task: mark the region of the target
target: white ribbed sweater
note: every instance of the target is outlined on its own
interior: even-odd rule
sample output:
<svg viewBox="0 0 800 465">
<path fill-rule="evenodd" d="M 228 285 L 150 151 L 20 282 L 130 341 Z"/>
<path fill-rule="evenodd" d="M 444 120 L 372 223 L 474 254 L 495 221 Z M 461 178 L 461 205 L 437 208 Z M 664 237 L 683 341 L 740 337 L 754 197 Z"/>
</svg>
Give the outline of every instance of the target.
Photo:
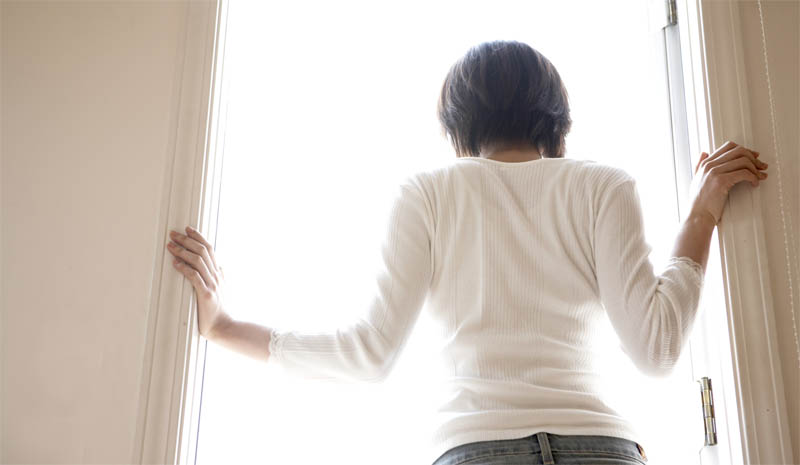
<svg viewBox="0 0 800 465">
<path fill-rule="evenodd" d="M 383 267 L 377 278 L 378 292 L 364 317 L 356 323 L 329 334 L 271 330 L 270 362 L 304 378 L 377 381 L 385 377 L 401 352 L 426 299 L 434 321 L 440 324 L 443 379 L 450 396 L 437 412 L 438 424 L 430 446 L 431 462 L 451 448 L 468 442 L 520 438 L 542 431 L 566 435 L 608 435 L 641 442 L 637 430 L 599 398 L 592 349 L 597 323 L 607 314 L 625 352 L 639 369 L 654 376 L 666 375 L 677 360 L 688 337 L 697 311 L 704 278 L 701 266 L 687 257 L 672 258 L 661 274 L 656 276 L 648 256 L 652 249 L 645 240 L 641 206 L 634 179 L 623 170 L 588 160 L 546 158 L 525 162 L 507 162 L 472 157 L 455 159 L 451 164 L 411 176 L 398 188 L 382 250 Z"/>
</svg>

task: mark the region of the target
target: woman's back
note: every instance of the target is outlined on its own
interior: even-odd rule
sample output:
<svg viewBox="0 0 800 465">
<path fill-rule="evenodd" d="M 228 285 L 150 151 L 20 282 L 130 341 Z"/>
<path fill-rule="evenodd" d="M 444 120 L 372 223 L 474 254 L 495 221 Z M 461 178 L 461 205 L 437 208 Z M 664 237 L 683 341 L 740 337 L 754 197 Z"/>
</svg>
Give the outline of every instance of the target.
<svg viewBox="0 0 800 465">
<path fill-rule="evenodd" d="M 434 271 L 431 283 L 429 308 L 442 330 L 441 362 L 449 399 L 440 409 L 440 428 L 434 440 L 438 453 L 467 442 L 516 438 L 544 431 L 556 434 L 603 435 L 639 440 L 637 431 L 600 399 L 592 348 L 605 307 L 626 351 L 639 368 L 652 374 L 665 374 L 679 355 L 699 301 L 703 275 L 699 265 L 680 259 L 672 260 L 662 276 L 656 276 L 648 259 L 651 248 L 645 241 L 640 209 L 633 179 L 622 170 L 586 160 L 546 158 L 520 163 L 507 163 L 479 157 L 461 157 L 448 167 L 418 176 L 435 224 L 433 242 Z"/>
</svg>

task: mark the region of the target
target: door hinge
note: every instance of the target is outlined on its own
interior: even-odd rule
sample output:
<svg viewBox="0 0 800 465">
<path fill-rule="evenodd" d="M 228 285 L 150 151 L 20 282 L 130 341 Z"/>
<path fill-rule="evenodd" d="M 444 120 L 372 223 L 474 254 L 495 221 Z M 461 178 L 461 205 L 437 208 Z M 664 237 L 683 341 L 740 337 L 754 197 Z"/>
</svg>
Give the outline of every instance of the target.
<svg viewBox="0 0 800 465">
<path fill-rule="evenodd" d="M 676 0 L 667 0 L 667 17 L 668 25 L 677 25 L 677 9 Z"/>
<path fill-rule="evenodd" d="M 705 445 L 708 446 L 717 444 L 717 437 L 715 415 L 713 397 L 713 393 L 711 381 L 709 377 L 704 377 L 697 381 L 700 383 L 701 400 L 703 415 L 705 435 Z"/>
</svg>

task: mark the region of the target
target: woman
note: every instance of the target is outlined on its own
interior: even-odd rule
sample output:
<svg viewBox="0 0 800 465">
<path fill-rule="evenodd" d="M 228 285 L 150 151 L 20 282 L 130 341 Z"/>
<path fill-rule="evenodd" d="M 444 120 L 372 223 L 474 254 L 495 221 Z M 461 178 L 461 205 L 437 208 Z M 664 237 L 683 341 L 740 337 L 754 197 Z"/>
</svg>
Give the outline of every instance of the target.
<svg viewBox="0 0 800 465">
<path fill-rule="evenodd" d="M 659 275 L 654 274 L 644 236 L 642 214 L 634 179 L 623 170 L 598 163 L 565 158 L 565 138 L 571 126 L 567 93 L 554 66 L 538 52 L 523 43 L 500 41 L 476 45 L 450 69 L 442 88 L 438 109 L 439 119 L 458 156 L 450 165 L 409 177 L 396 192 L 382 254 L 384 267 L 377 278 L 379 291 L 364 319 L 333 334 L 284 332 L 229 317 L 220 294 L 224 277 L 210 244 L 195 230 L 187 227 L 187 235 L 171 232 L 175 267 L 189 279 L 197 292 L 199 332 L 210 340 L 243 354 L 275 363 L 303 377 L 379 381 L 388 374 L 403 347 L 426 299 L 442 333 L 446 385 L 452 394 L 439 411 L 441 420 L 432 443 L 435 465 L 521 463 L 566 464 L 590 463 L 641 464 L 647 460 L 632 427 L 599 399 L 591 345 L 597 325 L 606 312 L 628 356 L 641 371 L 657 377 L 668 374 L 680 356 L 697 311 L 712 232 L 721 217 L 728 192 L 736 184 L 746 180 L 757 186 L 766 166 L 753 151 L 729 141 L 710 155 L 703 153 L 695 170 L 693 208 L 681 227 L 667 268 Z"/>
</svg>

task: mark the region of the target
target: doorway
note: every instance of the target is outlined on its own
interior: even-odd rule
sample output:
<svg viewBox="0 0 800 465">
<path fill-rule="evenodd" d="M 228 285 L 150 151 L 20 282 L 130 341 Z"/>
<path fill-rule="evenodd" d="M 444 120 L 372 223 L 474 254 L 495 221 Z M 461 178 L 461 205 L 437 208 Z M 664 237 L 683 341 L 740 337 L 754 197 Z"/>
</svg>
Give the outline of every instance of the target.
<svg viewBox="0 0 800 465">
<path fill-rule="evenodd" d="M 226 301 L 232 316 L 282 329 L 329 331 L 359 315 L 369 304 L 384 223 L 395 186 L 406 175 L 445 163 L 455 155 L 439 131 L 435 111 L 440 85 L 450 65 L 471 46 L 487 40 L 512 39 L 526 42 L 547 56 L 558 69 L 570 95 L 573 125 L 567 140 L 567 158 L 586 159 L 621 167 L 636 178 L 655 270 L 665 265 L 679 227 L 678 200 L 663 47 L 648 26 L 648 2 L 629 0 L 615 2 L 563 1 L 554 2 L 494 2 L 491 9 L 478 2 L 229 2 L 224 78 L 229 81 L 216 251 L 228 278 Z M 340 457 L 350 463 L 426 463 L 427 418 L 436 408 L 435 361 L 428 355 L 437 342 L 425 308 L 389 379 L 379 384 L 326 383 L 295 379 L 270 366 L 238 356 L 212 344 L 207 344 L 196 463 L 264 463 L 303 464 Z M 650 465 L 698 462 L 703 433 L 688 349 L 671 377 L 655 379 L 639 374 L 621 350 L 609 322 L 605 322 L 602 356 L 607 374 L 604 394 L 610 405 L 639 428 Z"/>
</svg>

